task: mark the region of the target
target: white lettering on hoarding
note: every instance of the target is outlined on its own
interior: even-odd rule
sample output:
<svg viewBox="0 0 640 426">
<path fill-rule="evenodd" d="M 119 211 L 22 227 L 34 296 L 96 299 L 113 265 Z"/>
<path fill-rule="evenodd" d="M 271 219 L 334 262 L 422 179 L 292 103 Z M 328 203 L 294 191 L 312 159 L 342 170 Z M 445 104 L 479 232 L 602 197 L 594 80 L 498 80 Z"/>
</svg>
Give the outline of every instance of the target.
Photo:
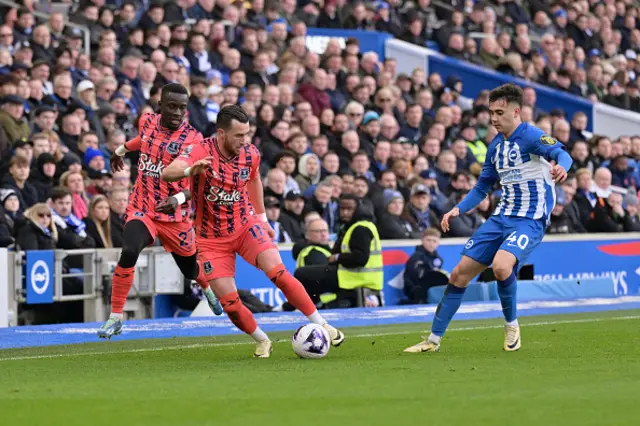
<svg viewBox="0 0 640 426">
<path fill-rule="evenodd" d="M 340 37 L 318 36 L 306 36 L 305 43 L 307 48 L 314 53 L 318 54 L 322 54 L 325 52 L 327 45 L 331 39 L 339 40 L 338 41 L 342 50 L 346 47 L 346 38 Z"/>
<path fill-rule="evenodd" d="M 587 279 L 606 278 L 611 277 L 614 285 L 614 293 L 618 295 L 624 295 L 628 294 L 628 286 L 626 281 L 627 277 L 627 270 L 619 270 L 617 271 L 606 271 L 597 273 L 591 272 L 585 272 L 571 273 L 567 275 L 559 274 L 538 274 L 533 277 L 537 281 L 547 281 L 569 279 L 569 280 L 576 279 L 576 280 Z"/>
<path fill-rule="evenodd" d="M 277 307 L 282 305 L 286 300 L 281 290 L 276 288 L 270 287 L 264 287 L 262 288 L 253 288 L 250 290 L 252 294 L 262 301 L 264 303 L 273 307 Z"/>
</svg>

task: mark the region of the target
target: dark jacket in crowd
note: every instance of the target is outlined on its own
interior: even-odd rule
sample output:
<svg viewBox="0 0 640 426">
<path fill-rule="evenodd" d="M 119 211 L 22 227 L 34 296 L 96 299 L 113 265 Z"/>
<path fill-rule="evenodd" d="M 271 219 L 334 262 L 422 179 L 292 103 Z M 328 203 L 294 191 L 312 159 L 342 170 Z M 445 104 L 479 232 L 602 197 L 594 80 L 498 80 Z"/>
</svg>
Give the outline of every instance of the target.
<svg viewBox="0 0 640 426">
<path fill-rule="evenodd" d="M 22 251 L 35 250 L 54 250 L 56 247 L 56 242 L 51 235 L 45 233 L 40 226 L 36 224 L 30 219 L 26 219 L 17 231 L 16 244 Z"/>
<path fill-rule="evenodd" d="M 9 188 L 15 190 L 20 203 L 20 210 L 25 211 L 29 207 L 30 207 L 38 202 L 38 194 L 35 187 L 28 181 L 24 183 L 24 188 L 20 189 L 17 184 L 13 177 L 9 174 L 5 174 L 5 175 L 0 182 L 0 187 L 5 188 Z"/>
<path fill-rule="evenodd" d="M 125 224 L 124 219 L 112 211 L 110 212 L 111 226 L 111 234 L 112 242 L 114 247 L 123 247 L 124 239 L 124 226 Z"/>
<path fill-rule="evenodd" d="M 31 171 L 28 181 L 36 190 L 38 202 L 46 202 L 51 196 L 54 180 L 44 174 L 43 168 L 48 158 L 53 158 L 48 154 L 41 154 L 39 158 L 36 161 L 36 166 Z"/>
<path fill-rule="evenodd" d="M 305 259 L 304 265 L 307 266 L 320 265 L 324 265 L 328 264 L 328 257 L 323 253 L 315 249 L 310 251 L 307 255 Z M 301 251 L 309 246 L 315 246 L 322 247 L 331 253 L 331 247 L 327 245 L 323 245 L 315 244 L 305 239 L 295 243 L 292 249 L 292 255 L 295 261 L 297 262 Z"/>
<path fill-rule="evenodd" d="M 419 229 L 414 228 L 410 222 L 400 216 L 392 215 L 386 212 L 381 215 L 378 227 L 381 239 L 385 240 L 390 239 L 411 239 L 420 238 L 422 234 Z"/>
<path fill-rule="evenodd" d="M 296 215 L 292 212 L 284 208 L 283 208 L 279 217 L 279 221 L 283 228 L 290 237 L 293 242 L 298 242 L 304 239 L 304 233 L 303 229 L 304 219 L 302 215 Z"/>
<path fill-rule="evenodd" d="M 440 270 L 443 265 L 443 260 L 437 251 L 429 252 L 421 245 L 417 245 L 415 251 L 406 263 L 403 276 L 404 284 L 404 292 L 411 303 L 426 303 L 427 290 L 432 286 L 428 281 L 429 272 Z M 439 285 L 440 283 L 434 281 L 432 285 Z"/>
</svg>

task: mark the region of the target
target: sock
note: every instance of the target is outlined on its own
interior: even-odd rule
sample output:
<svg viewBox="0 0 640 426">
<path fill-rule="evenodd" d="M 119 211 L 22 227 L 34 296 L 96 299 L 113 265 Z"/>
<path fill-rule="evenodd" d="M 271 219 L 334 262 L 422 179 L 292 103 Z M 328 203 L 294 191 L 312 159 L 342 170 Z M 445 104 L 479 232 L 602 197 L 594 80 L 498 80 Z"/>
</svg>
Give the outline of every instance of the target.
<svg viewBox="0 0 640 426">
<path fill-rule="evenodd" d="M 432 334 L 436 336 L 442 337 L 453 317 L 459 308 L 466 288 L 457 287 L 450 283 L 449 283 L 445 291 L 444 295 L 437 308 L 435 316 L 432 325 Z"/>
<path fill-rule="evenodd" d="M 267 274 L 268 278 L 283 292 L 287 300 L 297 309 L 301 311 L 304 315 L 309 317 L 316 311 L 316 307 L 302 284 L 288 272 L 283 264 L 281 264 L 268 271 Z"/>
<path fill-rule="evenodd" d="M 208 280 L 205 276 L 204 269 L 204 268 L 200 262 L 198 262 L 198 275 L 195 280 L 201 288 L 204 291 L 210 287 Z"/>
<path fill-rule="evenodd" d="M 241 301 L 237 292 L 233 292 L 224 296 L 219 299 L 224 311 L 235 326 L 247 334 L 252 335 L 255 333 L 258 328 L 256 321 L 253 315 Z"/>
<path fill-rule="evenodd" d="M 437 344 L 440 344 L 441 340 L 441 336 L 438 336 L 432 333 L 430 333 L 430 334 L 427 340 L 428 340 Z"/>
<path fill-rule="evenodd" d="M 322 325 L 326 324 L 327 322 L 319 313 L 316 308 L 316 310 L 311 314 L 306 316 L 309 320 L 310 321 L 315 324 Z"/>
<path fill-rule="evenodd" d="M 509 322 L 505 323 L 510 326 L 518 326 L 519 324 L 517 319 L 514 320 Z"/>
<path fill-rule="evenodd" d="M 115 268 L 112 279 L 112 293 L 111 297 L 112 311 L 112 315 L 117 314 L 122 315 L 123 309 L 129 292 L 133 283 L 135 266 L 128 268 L 123 268 L 118 265 Z"/>
<path fill-rule="evenodd" d="M 504 316 L 507 323 L 510 323 L 516 320 L 517 314 L 516 302 L 517 286 L 515 273 L 512 272 L 510 276 L 506 280 L 497 282 L 498 286 L 498 293 L 501 303 Z"/>
<path fill-rule="evenodd" d="M 202 289 L 204 295 L 206 296 L 207 300 L 211 300 L 215 299 L 215 295 L 210 287 L 207 287 Z"/>
<path fill-rule="evenodd" d="M 122 320 L 123 318 L 123 313 L 116 313 L 112 312 L 109 318 L 119 319 Z"/>
<path fill-rule="evenodd" d="M 269 340 L 269 338 L 265 332 L 260 329 L 260 327 L 257 327 L 255 331 L 249 335 L 257 342 L 261 342 L 262 341 Z"/>
</svg>

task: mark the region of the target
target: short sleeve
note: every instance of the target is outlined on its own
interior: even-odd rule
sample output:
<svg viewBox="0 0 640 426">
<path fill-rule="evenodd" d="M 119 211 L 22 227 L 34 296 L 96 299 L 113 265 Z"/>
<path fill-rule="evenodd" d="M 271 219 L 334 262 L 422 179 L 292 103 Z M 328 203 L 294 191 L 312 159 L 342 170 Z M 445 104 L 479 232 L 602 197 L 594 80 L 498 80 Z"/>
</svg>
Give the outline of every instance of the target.
<svg viewBox="0 0 640 426">
<path fill-rule="evenodd" d="M 564 150 L 564 146 L 553 137 L 540 131 L 529 133 L 525 139 L 527 146 L 527 151 L 544 158 L 548 160 L 552 159 L 553 153 L 559 150 Z"/>
<path fill-rule="evenodd" d="M 143 129 L 148 126 L 148 122 L 154 118 L 154 114 L 152 113 L 144 113 L 140 118 L 138 122 L 138 133 L 141 134 L 143 133 Z"/>
<path fill-rule="evenodd" d="M 126 142 L 125 143 L 125 148 L 129 151 L 139 151 L 141 147 L 141 138 L 140 136 L 136 136 L 136 137 Z"/>
<path fill-rule="evenodd" d="M 250 175 L 250 179 L 248 180 L 253 180 L 259 177 L 260 173 L 260 163 L 261 159 L 260 154 L 257 148 L 253 145 L 251 145 L 250 154 L 252 161 L 252 165 Z"/>
<path fill-rule="evenodd" d="M 199 160 L 207 157 L 207 153 L 205 148 L 201 142 L 197 144 L 192 144 L 185 147 L 178 158 L 188 163 L 189 167 L 192 165 Z"/>
</svg>

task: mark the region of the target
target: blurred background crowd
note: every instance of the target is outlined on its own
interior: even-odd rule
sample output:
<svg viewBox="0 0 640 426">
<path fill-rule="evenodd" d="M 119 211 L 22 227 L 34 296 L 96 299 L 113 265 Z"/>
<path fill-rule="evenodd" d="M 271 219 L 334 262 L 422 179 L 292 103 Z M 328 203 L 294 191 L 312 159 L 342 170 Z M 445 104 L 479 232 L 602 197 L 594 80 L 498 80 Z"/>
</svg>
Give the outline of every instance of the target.
<svg viewBox="0 0 640 426">
<path fill-rule="evenodd" d="M 599 102 L 640 112 L 639 82 L 640 21 L 638 5 L 631 0 L 483 1 L 454 0 L 443 4 L 425 0 L 352 1 L 342 0 L 178 0 L 174 1 L 100 0 L 55 3 L 26 0 L 0 9 L 0 246 L 27 249 L 121 247 L 124 210 L 137 170 L 137 154 L 129 153 L 125 170 L 112 174 L 108 159 L 117 147 L 136 135 L 138 117 L 156 109 L 163 85 L 178 81 L 190 90 L 188 121 L 206 137 L 215 133 L 216 115 L 223 105 L 240 104 L 252 118 L 252 142 L 260 149 L 268 218 L 276 230 L 277 242 L 295 242 L 305 239 L 305 216 L 320 215 L 328 224 L 329 238 L 341 229 L 337 199 L 344 193 L 354 194 L 376 219 L 382 239 L 420 238 L 426 228 L 438 228 L 441 216 L 463 198 L 479 177 L 488 142 L 497 134 L 490 124 L 487 91 L 472 100 L 461 95 L 465 82 L 454 74 L 448 78 L 416 68 L 410 75 L 397 72 L 396 60 L 361 51 L 358 39 L 330 40 L 320 55 L 305 44 L 306 28 L 317 27 L 384 31 L 411 43 L 436 47 L 444 54 Z M 561 110 L 544 111 L 536 106 L 536 90 L 525 86 L 522 119 L 540 127 L 563 144 L 574 159 L 570 180 L 557 188 L 558 202 L 551 219 L 549 233 L 620 232 L 640 230 L 638 191 L 640 180 L 640 133 L 616 138 L 589 133 L 586 113 L 568 116 Z M 499 187 L 474 210 L 454 220 L 444 237 L 469 237 L 489 216 L 499 200 Z M 65 24 L 70 21 L 90 28 L 90 53 L 81 30 Z M 33 16 L 34 8 L 51 13 L 46 21 Z"/>
</svg>

